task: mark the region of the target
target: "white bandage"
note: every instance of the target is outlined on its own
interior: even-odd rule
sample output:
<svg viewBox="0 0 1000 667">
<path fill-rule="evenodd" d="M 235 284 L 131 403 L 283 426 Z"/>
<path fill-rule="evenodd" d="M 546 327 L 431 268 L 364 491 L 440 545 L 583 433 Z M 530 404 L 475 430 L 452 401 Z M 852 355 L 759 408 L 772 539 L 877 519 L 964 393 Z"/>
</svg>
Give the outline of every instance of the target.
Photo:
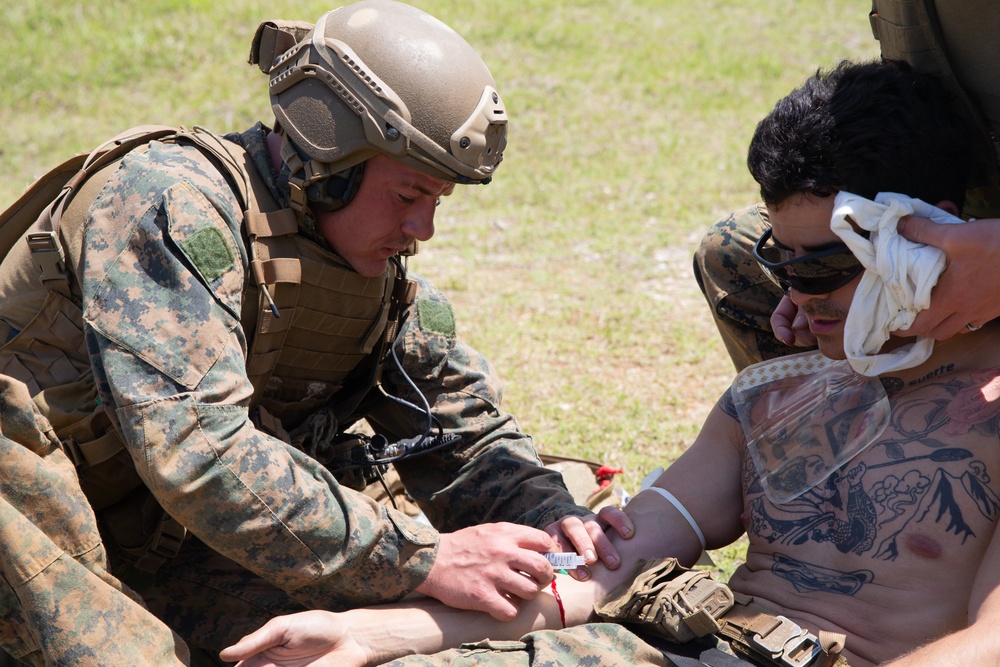
<svg viewBox="0 0 1000 667">
<path fill-rule="evenodd" d="M 844 351 L 849 362 L 857 372 L 870 377 L 920 365 L 931 356 L 934 338 L 918 336 L 916 341 L 887 352 L 880 352 L 892 331 L 908 328 L 921 310 L 930 307 L 932 290 L 946 265 L 945 253 L 936 247 L 912 242 L 897 233 L 899 218 L 913 214 L 940 224 L 963 223 L 961 219 L 920 200 L 895 193 L 878 193 L 873 201 L 842 191 L 835 196 L 831 228 L 844 242 L 866 270 L 856 290 L 844 327 Z"/>
<path fill-rule="evenodd" d="M 650 491 L 656 492 L 672 504 L 689 524 L 700 541 L 703 550 L 707 549 L 707 543 L 704 535 L 702 531 L 691 514 L 675 496 L 668 491 L 660 487 L 650 486 L 642 490 L 639 495 Z"/>
</svg>

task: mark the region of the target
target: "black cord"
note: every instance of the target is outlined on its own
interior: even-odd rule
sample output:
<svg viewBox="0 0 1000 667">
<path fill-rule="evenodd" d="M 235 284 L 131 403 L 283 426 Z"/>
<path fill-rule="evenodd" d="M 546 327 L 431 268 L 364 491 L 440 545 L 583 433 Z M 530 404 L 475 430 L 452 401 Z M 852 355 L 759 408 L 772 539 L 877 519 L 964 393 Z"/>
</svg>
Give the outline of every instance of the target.
<svg viewBox="0 0 1000 667">
<path fill-rule="evenodd" d="M 392 400 L 400 404 L 422 412 L 426 415 L 427 421 L 422 438 L 426 438 L 437 421 L 433 415 L 426 397 L 419 389 L 403 368 L 395 349 L 398 338 L 390 345 L 390 354 L 394 363 L 405 381 L 417 396 L 422 404 L 422 408 L 410 402 L 387 393 L 386 396 Z M 440 424 L 438 423 L 439 436 L 442 431 Z"/>
<path fill-rule="evenodd" d="M 398 510 L 399 508 L 381 471 L 378 466 L 374 466 L 373 469 L 382 487 L 386 493 L 394 509 Z"/>
<path fill-rule="evenodd" d="M 383 391 L 384 397 L 397 404 L 426 416 L 426 422 L 423 432 L 410 444 L 406 445 L 402 452 L 392 456 L 377 458 L 375 453 L 385 449 L 388 442 L 383 435 L 377 435 L 366 443 L 364 447 L 368 460 L 363 463 L 356 463 L 337 469 L 347 471 L 370 467 L 388 492 L 381 469 L 390 464 L 413 456 L 427 454 L 453 445 L 462 438 L 456 434 L 445 434 L 440 421 L 433 415 L 428 400 L 405 370 L 396 351 L 396 345 L 400 340 L 403 327 L 409 313 L 405 310 L 399 321 L 399 333 L 389 346 L 389 355 L 405 382 L 418 398 L 420 405 Z M 398 257 L 393 257 L 391 261 L 395 264 L 398 271 L 405 276 L 406 269 Z M 436 428 L 437 434 L 432 437 L 430 433 Z M 387 443 L 373 447 L 374 442 Z"/>
<path fill-rule="evenodd" d="M 413 456 L 427 454 L 453 445 L 462 438 L 456 434 L 445 434 L 439 421 L 433 414 L 427 399 L 404 369 L 395 348 L 398 338 L 390 345 L 389 353 L 396 368 L 407 384 L 417 396 L 421 406 L 383 391 L 386 398 L 398 404 L 426 415 L 426 425 L 421 435 L 401 453 L 389 457 L 376 458 L 372 453 L 385 447 L 372 447 L 370 441 L 366 446 L 366 450 L 371 457 L 366 463 L 356 463 L 339 469 L 344 470 L 352 470 L 370 467 L 381 477 L 379 466 L 384 466 Z M 437 435 L 430 436 L 436 426 Z M 385 441 L 384 436 L 374 436 Z M 427 447 L 429 441 L 434 443 Z"/>
</svg>

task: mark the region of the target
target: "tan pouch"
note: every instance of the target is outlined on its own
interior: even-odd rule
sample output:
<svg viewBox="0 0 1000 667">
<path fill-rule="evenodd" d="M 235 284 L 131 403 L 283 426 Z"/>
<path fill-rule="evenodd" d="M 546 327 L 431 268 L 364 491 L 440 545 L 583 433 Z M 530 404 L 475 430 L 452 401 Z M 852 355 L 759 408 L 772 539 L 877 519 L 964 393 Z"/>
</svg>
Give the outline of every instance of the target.
<svg viewBox="0 0 1000 667">
<path fill-rule="evenodd" d="M 595 611 L 603 620 L 635 624 L 647 631 L 675 642 L 682 643 L 720 631 L 718 619 L 734 605 L 734 597 L 727 585 L 713 580 L 710 572 L 702 570 L 691 570 L 679 565 L 675 558 L 639 560 L 628 580 L 594 606 Z"/>
</svg>

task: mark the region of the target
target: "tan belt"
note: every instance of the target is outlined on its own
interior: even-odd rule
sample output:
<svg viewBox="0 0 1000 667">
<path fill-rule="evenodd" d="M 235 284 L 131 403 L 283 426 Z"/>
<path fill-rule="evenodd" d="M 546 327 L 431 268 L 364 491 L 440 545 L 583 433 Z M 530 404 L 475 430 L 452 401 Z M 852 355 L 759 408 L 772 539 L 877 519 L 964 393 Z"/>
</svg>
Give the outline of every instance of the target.
<svg viewBox="0 0 1000 667">
<path fill-rule="evenodd" d="M 756 658 L 781 667 L 817 667 L 848 666 L 847 660 L 839 655 L 846 645 L 846 634 L 820 631 L 818 637 L 784 616 L 773 614 L 763 607 L 755 603 L 752 597 L 733 592 L 735 605 L 719 619 L 720 628 L 718 634 L 729 640 L 734 649 Z"/>
</svg>

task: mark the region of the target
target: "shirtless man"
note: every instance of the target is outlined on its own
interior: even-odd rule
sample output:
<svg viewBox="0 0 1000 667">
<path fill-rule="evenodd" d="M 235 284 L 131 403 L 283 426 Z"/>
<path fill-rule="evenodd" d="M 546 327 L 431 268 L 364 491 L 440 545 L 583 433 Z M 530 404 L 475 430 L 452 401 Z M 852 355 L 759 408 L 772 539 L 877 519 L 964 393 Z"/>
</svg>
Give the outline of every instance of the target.
<svg viewBox="0 0 1000 667">
<path fill-rule="evenodd" d="M 995 532 L 1000 506 L 1000 448 L 997 443 L 1000 408 L 1000 324 L 992 321 L 980 329 L 936 344 L 925 362 L 870 379 L 884 388 L 890 408 L 883 432 L 828 476 L 800 486 L 792 499 L 773 500 L 778 484 L 765 489 L 738 415 L 736 392 L 727 393 L 714 408 L 694 444 L 654 483 L 678 500 L 676 505 L 655 491 L 639 492 L 625 508 L 636 530 L 630 541 L 611 536 L 626 565 L 615 571 L 597 568 L 589 582 L 557 577 L 558 598 L 544 591 L 509 624 L 496 623 L 485 615 L 446 609 L 428 600 L 334 614 L 315 612 L 275 619 L 222 654 L 225 659 L 246 659 L 245 666 L 299 664 L 377 664 L 412 653 L 426 654 L 484 637 L 522 639 L 518 644 L 468 646 L 435 655 L 403 658 L 398 664 L 441 665 L 461 656 L 476 664 L 517 665 L 536 664 L 675 665 L 661 643 L 614 624 L 598 623 L 592 606 L 631 574 L 628 564 L 643 558 L 673 556 L 690 566 L 704 548 L 717 549 L 748 534 L 747 561 L 731 576 L 730 588 L 819 635 L 822 630 L 847 635 L 843 656 L 852 667 L 997 664 L 1000 659 L 1000 539 Z M 817 74 L 781 102 L 757 127 L 747 161 L 766 201 L 771 235 L 759 244 L 772 274 L 806 316 L 823 357 L 845 359 L 844 325 L 864 271 L 829 225 L 837 192 L 843 190 L 872 200 L 881 191 L 903 192 L 957 215 L 962 204 L 968 135 L 934 80 L 892 63 L 844 64 L 830 72 Z M 838 427 L 848 413 L 840 404 L 845 392 L 800 419 L 813 423 L 835 443 L 846 444 L 854 433 Z M 902 348 L 913 340 L 893 338 L 879 352 Z M 786 402 L 770 412 L 773 417 L 794 407 Z M 822 654 L 803 665 L 821 665 Z"/>
</svg>

